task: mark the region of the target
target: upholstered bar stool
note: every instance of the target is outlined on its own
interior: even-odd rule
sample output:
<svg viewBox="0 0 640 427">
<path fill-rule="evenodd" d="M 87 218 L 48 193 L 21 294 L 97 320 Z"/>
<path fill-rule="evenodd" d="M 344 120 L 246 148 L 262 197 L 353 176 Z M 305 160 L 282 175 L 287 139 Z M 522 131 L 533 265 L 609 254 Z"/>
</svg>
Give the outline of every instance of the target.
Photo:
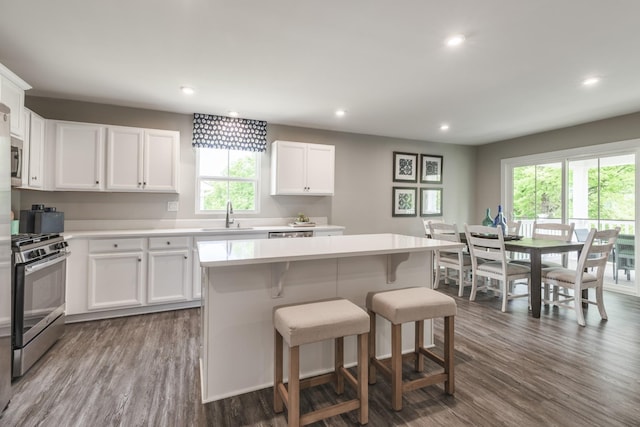
<svg viewBox="0 0 640 427">
<path fill-rule="evenodd" d="M 368 421 L 368 380 L 367 347 L 369 331 L 369 317 L 364 310 L 346 299 L 334 299 L 302 304 L 276 307 L 273 316 L 275 339 L 274 402 L 274 411 L 278 413 L 283 411 L 283 403 L 288 408 L 288 423 L 289 427 L 305 425 L 347 412 L 359 409 L 359 423 L 365 425 Z M 335 370 L 330 373 L 300 380 L 299 375 L 299 353 L 301 345 L 322 341 L 335 339 Z M 344 379 L 357 390 L 357 398 L 300 415 L 300 392 L 302 388 L 333 382 L 338 395 L 344 393 Z M 357 352 L 358 356 L 357 379 L 344 367 L 344 336 L 357 335 Z M 288 387 L 283 384 L 283 339 L 289 346 L 289 370 Z"/>
<path fill-rule="evenodd" d="M 437 383 L 444 382 L 445 393 L 454 394 L 454 318 L 457 312 L 457 307 L 454 299 L 437 291 L 421 287 L 416 287 L 388 291 L 372 292 L 367 294 L 366 304 L 370 317 L 369 363 L 369 382 L 373 385 L 376 381 L 376 368 L 391 381 L 392 392 L 391 403 L 394 410 L 398 411 L 402 409 L 402 399 L 403 393 Z M 414 359 L 416 372 L 424 371 L 424 355 L 444 368 L 443 372 L 429 374 L 417 379 L 403 382 L 402 375 L 402 323 L 415 322 L 415 350 L 403 357 Z M 444 317 L 444 358 L 424 347 L 424 320 Z M 376 317 L 379 315 L 391 322 L 391 358 L 380 360 L 376 358 Z"/>
</svg>

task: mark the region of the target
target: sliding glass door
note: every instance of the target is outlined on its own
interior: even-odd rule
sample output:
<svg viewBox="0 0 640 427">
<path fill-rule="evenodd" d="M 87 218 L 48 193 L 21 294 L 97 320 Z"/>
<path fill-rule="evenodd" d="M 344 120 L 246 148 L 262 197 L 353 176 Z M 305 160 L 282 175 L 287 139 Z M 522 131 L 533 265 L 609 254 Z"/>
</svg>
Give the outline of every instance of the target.
<svg viewBox="0 0 640 427">
<path fill-rule="evenodd" d="M 636 238 L 637 183 L 639 175 L 637 171 L 638 148 L 625 150 L 584 152 L 585 150 L 568 150 L 560 153 L 503 160 L 503 198 L 509 219 L 522 221 L 521 234 L 530 235 L 534 221 L 542 222 L 575 223 L 576 232 L 574 238 L 580 241 L 591 228 L 604 229 L 620 227 L 620 237 L 608 264 L 605 279 L 607 289 L 628 293 L 640 294 L 635 278 Z"/>
</svg>

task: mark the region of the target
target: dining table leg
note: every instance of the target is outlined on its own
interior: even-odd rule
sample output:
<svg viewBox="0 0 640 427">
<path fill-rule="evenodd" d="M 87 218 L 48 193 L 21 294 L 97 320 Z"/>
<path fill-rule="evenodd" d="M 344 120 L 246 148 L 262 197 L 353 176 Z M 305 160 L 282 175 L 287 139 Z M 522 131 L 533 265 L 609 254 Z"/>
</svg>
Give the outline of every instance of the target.
<svg viewBox="0 0 640 427">
<path fill-rule="evenodd" d="M 541 272 L 542 268 L 541 261 L 542 252 L 534 249 L 530 252 L 531 274 L 530 278 L 531 300 L 530 298 L 532 315 L 535 318 L 540 318 L 541 312 Z"/>
</svg>

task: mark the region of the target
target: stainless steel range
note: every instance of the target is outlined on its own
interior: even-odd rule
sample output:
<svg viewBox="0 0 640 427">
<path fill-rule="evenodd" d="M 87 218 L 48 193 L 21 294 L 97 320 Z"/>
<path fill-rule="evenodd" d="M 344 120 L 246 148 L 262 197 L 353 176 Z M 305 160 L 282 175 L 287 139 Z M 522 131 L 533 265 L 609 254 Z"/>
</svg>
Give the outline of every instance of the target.
<svg viewBox="0 0 640 427">
<path fill-rule="evenodd" d="M 22 375 L 47 351 L 64 332 L 66 260 L 69 255 L 68 245 L 59 234 L 22 234 L 12 236 L 13 268 L 12 274 L 13 304 L 12 333 L 13 356 L 12 367 L 12 377 L 18 377 Z"/>
</svg>

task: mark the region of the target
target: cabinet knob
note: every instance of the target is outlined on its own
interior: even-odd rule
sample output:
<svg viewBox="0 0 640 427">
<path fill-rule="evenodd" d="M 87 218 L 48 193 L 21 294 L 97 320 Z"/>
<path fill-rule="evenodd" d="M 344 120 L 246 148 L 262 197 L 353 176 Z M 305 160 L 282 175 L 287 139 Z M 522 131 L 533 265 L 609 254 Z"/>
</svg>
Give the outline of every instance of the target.
<svg viewBox="0 0 640 427">
<path fill-rule="evenodd" d="M 142 261 L 141 258 L 138 258 L 138 262 L 141 262 Z"/>
<path fill-rule="evenodd" d="M 170 245 L 170 241 L 165 242 L 168 244 L 166 245 Z"/>
<path fill-rule="evenodd" d="M 118 244 L 114 244 L 114 248 L 117 248 L 118 246 Z"/>
<path fill-rule="evenodd" d="M 145 186 L 148 184 L 145 182 L 143 182 L 143 185 Z"/>
<path fill-rule="evenodd" d="M 138 186 L 142 186 L 142 183 L 140 182 L 139 181 Z"/>
<path fill-rule="evenodd" d="M 189 258 L 185 255 L 184 258 L 185 260 Z"/>
<path fill-rule="evenodd" d="M 94 182 L 97 184 L 99 184 L 99 181 Z"/>
</svg>

